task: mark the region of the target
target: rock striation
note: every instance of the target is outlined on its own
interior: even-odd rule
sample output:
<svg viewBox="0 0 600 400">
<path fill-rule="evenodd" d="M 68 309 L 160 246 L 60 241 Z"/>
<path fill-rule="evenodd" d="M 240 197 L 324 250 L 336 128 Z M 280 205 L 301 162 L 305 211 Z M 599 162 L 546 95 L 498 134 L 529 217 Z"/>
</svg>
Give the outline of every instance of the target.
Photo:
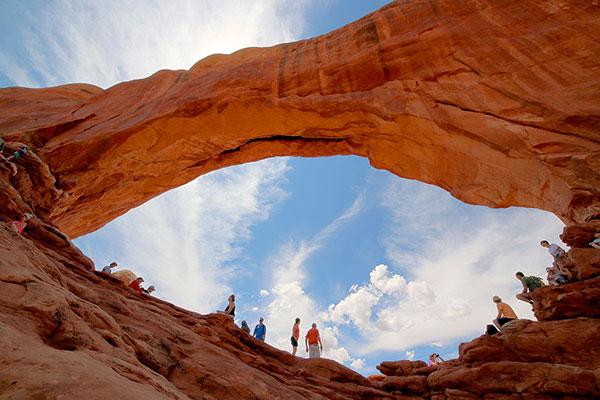
<svg viewBox="0 0 600 400">
<path fill-rule="evenodd" d="M 265 48 L 248 48 L 229 55 L 214 55 L 201 60 L 189 70 L 160 71 L 148 78 L 125 82 L 105 90 L 90 85 L 76 84 L 46 89 L 0 88 L 0 134 L 6 141 L 25 142 L 47 164 L 63 196 L 50 204 L 32 204 L 39 213 L 73 238 L 88 233 L 155 196 L 213 170 L 231 165 L 282 155 L 310 157 L 352 154 L 367 157 L 375 168 L 386 169 L 399 176 L 438 185 L 462 201 L 493 207 L 524 206 L 552 211 L 566 223 L 581 223 L 599 217 L 600 158 L 599 127 L 600 9 L 598 0 L 583 1 L 489 0 L 475 1 L 396 1 L 343 28 L 312 39 Z"/>
<path fill-rule="evenodd" d="M 0 222 L 0 397 L 9 399 L 106 398 L 193 399 L 587 399 L 600 397 L 600 313 L 600 252 L 585 247 L 600 224 L 600 129 L 598 124 L 600 112 L 600 1 L 483 0 L 476 2 L 452 1 L 397 1 L 341 29 L 310 40 L 208 57 L 186 71 L 161 71 L 145 79 L 122 83 L 106 90 L 82 83 L 46 89 L 0 88 L 0 133 L 10 151 L 25 143 L 34 151 L 18 161 L 16 177 L 0 162 L 0 213 L 7 221 L 27 211 L 34 215 L 21 236 Z M 223 315 L 200 315 L 128 289 L 114 278 L 94 271 L 94 264 L 68 238 L 88 233 L 154 196 L 218 168 L 281 155 L 310 157 L 347 154 L 368 157 L 372 165 L 405 177 L 436 184 L 463 201 L 495 207 L 522 206 L 551 210 L 568 224 L 562 238 L 572 247 L 565 260 L 575 280 L 558 288 L 545 287 L 534 293 L 536 321 L 512 321 L 496 336 L 483 336 L 460 346 L 458 358 L 433 369 L 421 362 L 399 361 L 381 362 L 379 375 L 366 378 L 331 360 L 303 360 L 249 337 Z"/>
</svg>

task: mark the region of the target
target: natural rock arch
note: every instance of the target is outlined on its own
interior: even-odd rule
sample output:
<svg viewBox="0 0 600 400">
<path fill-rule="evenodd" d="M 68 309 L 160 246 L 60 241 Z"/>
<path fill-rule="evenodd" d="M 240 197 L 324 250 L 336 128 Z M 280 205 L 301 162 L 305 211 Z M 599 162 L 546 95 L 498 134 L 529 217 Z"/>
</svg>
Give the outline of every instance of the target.
<svg viewBox="0 0 600 400">
<path fill-rule="evenodd" d="M 399 176 L 439 185 L 464 202 L 494 207 L 525 206 L 552 211 L 565 222 L 583 222 L 599 216 L 600 156 L 600 70 L 600 8 L 593 2 L 565 1 L 562 7 L 534 1 L 491 1 L 475 2 L 395 2 L 347 26 L 317 38 L 265 48 L 248 48 L 229 55 L 214 55 L 200 61 L 188 71 L 160 71 L 145 79 L 125 82 L 105 90 L 89 85 L 77 84 L 45 89 L 6 88 L 0 90 L 0 133 L 5 140 L 27 142 L 50 168 L 58 189 L 53 200 L 31 206 L 74 238 L 97 229 L 117 216 L 159 194 L 218 168 L 281 155 L 309 157 L 352 154 L 367 157 L 374 167 L 386 169 Z"/>
</svg>

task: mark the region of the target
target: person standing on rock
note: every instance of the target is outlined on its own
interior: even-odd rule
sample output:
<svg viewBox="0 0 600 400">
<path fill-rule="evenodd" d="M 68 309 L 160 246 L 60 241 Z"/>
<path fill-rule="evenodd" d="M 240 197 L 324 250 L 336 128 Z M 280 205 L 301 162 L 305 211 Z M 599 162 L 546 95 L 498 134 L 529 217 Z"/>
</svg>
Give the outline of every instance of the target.
<svg viewBox="0 0 600 400">
<path fill-rule="evenodd" d="M 223 311 L 217 311 L 218 313 L 228 315 L 232 320 L 235 316 L 235 307 L 236 309 L 235 302 L 235 295 L 233 294 L 229 296 L 228 300 L 228 304 L 225 310 Z"/>
<path fill-rule="evenodd" d="M 518 319 L 514 311 L 511 306 L 503 302 L 502 302 L 501 298 L 497 296 L 493 296 L 493 302 L 496 303 L 498 312 L 496 319 L 493 320 L 493 324 L 500 330 L 503 325 L 510 321 Z"/>
<path fill-rule="evenodd" d="M 259 324 L 256 325 L 254 331 L 253 336 L 258 339 L 264 341 L 266 340 L 266 325 L 263 324 L 263 320 L 262 316 L 259 320 Z"/>
<path fill-rule="evenodd" d="M 517 272 L 515 275 L 518 280 L 522 283 L 523 287 L 522 292 L 516 295 L 516 298 L 520 300 L 528 303 L 533 304 L 533 299 L 531 294 L 539 287 L 543 286 L 543 281 L 541 285 L 531 276 L 527 277 L 526 278 L 522 272 Z"/>
<path fill-rule="evenodd" d="M 311 329 L 307 333 L 305 338 L 306 350 L 309 354 L 309 358 L 320 358 L 320 350 L 322 353 L 323 347 L 319 333 L 316 323 L 313 323 Z"/>
<path fill-rule="evenodd" d="M 291 342 L 293 349 L 292 355 L 296 355 L 298 346 L 299 334 L 300 333 L 299 328 L 300 322 L 300 318 L 296 318 L 295 323 L 293 326 L 292 331 Z"/>
<path fill-rule="evenodd" d="M 103 272 L 110 275 L 112 273 L 111 269 L 116 267 L 118 265 L 117 262 L 112 262 L 112 263 L 106 266 L 102 269 L 102 273 Z"/>
</svg>

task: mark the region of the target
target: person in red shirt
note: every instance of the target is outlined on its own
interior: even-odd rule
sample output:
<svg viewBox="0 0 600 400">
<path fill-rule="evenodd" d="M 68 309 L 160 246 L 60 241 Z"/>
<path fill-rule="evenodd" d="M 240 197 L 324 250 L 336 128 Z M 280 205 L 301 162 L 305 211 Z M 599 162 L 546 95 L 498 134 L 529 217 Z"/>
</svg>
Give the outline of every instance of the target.
<svg viewBox="0 0 600 400">
<path fill-rule="evenodd" d="M 300 318 L 296 318 L 295 323 L 293 326 L 291 339 L 291 343 L 293 348 L 293 350 L 292 354 L 295 355 L 297 351 L 298 345 L 299 336 L 299 332 Z"/>
<path fill-rule="evenodd" d="M 141 287 L 140 288 L 140 283 L 144 282 L 143 278 L 141 277 L 139 277 L 130 283 L 129 287 L 132 288 L 138 292 L 143 293 L 143 291 Z"/>
<path fill-rule="evenodd" d="M 316 323 L 312 323 L 312 328 L 307 333 L 305 339 L 306 347 L 306 351 L 309 352 L 309 358 L 320 358 L 320 353 L 323 349 L 323 347 L 317 327 Z M 320 351 L 318 350 L 320 346 Z M 310 347 L 310 352 L 308 351 Z"/>
</svg>

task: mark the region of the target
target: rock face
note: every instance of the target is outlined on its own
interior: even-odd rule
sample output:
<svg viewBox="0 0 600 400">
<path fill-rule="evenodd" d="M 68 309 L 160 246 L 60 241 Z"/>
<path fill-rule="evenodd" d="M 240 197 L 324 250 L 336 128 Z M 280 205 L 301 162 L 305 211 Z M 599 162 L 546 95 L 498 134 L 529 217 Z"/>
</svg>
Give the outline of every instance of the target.
<svg viewBox="0 0 600 400">
<path fill-rule="evenodd" d="M 1 222 L 0 228 L 0 398 L 175 399 L 583 399 L 600 397 L 600 313 L 600 251 L 583 247 L 600 226 L 600 139 L 598 122 L 600 113 L 600 9 L 598 1 L 486 0 L 470 1 L 395 2 L 344 28 L 311 40 L 208 57 L 187 71 L 161 71 L 146 79 L 123 83 L 104 91 L 88 84 L 35 90 L 20 88 L 0 89 L 0 135 L 12 151 L 22 142 L 35 151 L 16 162 L 19 172 L 16 176 L 0 161 L 0 213 L 7 221 L 25 212 L 34 214 L 21 236 Z M 69 238 L 89 232 L 154 196 L 220 167 L 281 155 L 316 156 L 352 154 L 368 157 L 373 165 L 403 176 L 439 185 L 463 201 L 497 207 L 517 205 L 551 210 L 569 224 L 562 236 L 571 247 L 565 265 L 573 272 L 574 282 L 557 288 L 542 288 L 534 293 L 536 321 L 512 321 L 498 335 L 481 337 L 460 346 L 458 358 L 431 369 L 421 362 L 399 361 L 381 363 L 382 375 L 366 378 L 330 360 L 303 360 L 249 337 L 224 316 L 196 314 L 124 287 L 118 280 L 94 271 L 93 262 L 72 245 Z"/>
<path fill-rule="evenodd" d="M 373 167 L 387 169 L 396 175 L 438 185 L 465 202 L 493 207 L 524 206 L 552 211 L 566 222 L 581 223 L 599 216 L 600 158 L 599 127 L 600 9 L 598 0 L 583 1 L 491 0 L 472 2 L 442 0 L 427 2 L 397 1 L 345 27 L 313 39 L 266 48 L 248 48 L 229 55 L 214 55 L 198 62 L 188 71 L 160 71 L 149 78 L 122 83 L 105 90 L 89 85 L 70 85 L 46 89 L 9 88 L 0 90 L 0 135 L 6 140 L 28 143 L 49 167 L 63 196 L 51 204 L 32 204 L 37 211 L 73 238 L 88 233 L 150 198 L 218 168 L 280 155 L 309 157 L 352 154 L 368 157 Z"/>
</svg>

